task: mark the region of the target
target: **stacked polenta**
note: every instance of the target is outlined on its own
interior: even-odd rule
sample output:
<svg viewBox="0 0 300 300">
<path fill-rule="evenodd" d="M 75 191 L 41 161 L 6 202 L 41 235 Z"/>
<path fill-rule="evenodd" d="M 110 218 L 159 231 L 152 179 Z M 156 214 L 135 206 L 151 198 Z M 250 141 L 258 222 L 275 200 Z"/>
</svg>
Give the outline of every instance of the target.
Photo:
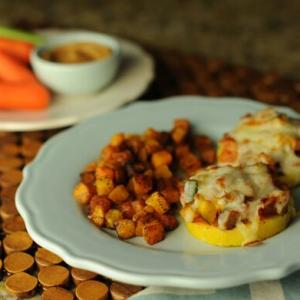
<svg viewBox="0 0 300 300">
<path fill-rule="evenodd" d="M 259 242 L 284 230 L 295 214 L 292 195 L 288 188 L 298 185 L 300 181 L 300 124 L 298 120 L 294 120 L 283 114 L 277 113 L 272 107 L 253 114 L 249 114 L 243 117 L 235 129 L 224 135 L 218 146 L 218 165 L 199 170 L 195 175 L 185 181 L 184 190 L 181 196 L 182 208 L 180 212 L 190 233 L 195 237 L 210 244 L 220 246 L 242 246 Z"/>
</svg>

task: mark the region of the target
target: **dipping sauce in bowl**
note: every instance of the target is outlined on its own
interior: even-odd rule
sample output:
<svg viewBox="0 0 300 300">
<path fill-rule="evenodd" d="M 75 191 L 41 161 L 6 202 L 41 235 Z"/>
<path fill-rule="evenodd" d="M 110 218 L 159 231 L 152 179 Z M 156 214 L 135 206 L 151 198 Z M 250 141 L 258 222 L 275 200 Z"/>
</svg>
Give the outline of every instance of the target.
<svg viewBox="0 0 300 300">
<path fill-rule="evenodd" d="M 119 68 L 121 57 L 121 47 L 118 39 L 108 35 L 89 31 L 76 30 L 67 32 L 50 35 L 46 38 L 43 44 L 33 50 L 30 57 L 31 66 L 39 80 L 54 92 L 67 95 L 79 95 L 95 93 L 110 84 L 115 77 Z"/>
<path fill-rule="evenodd" d="M 83 63 L 98 60 L 104 59 L 112 55 L 112 49 L 104 45 L 98 43 L 90 42 L 72 42 L 74 43 L 69 43 L 62 45 L 50 50 L 46 50 L 40 54 L 42 58 L 53 62 L 62 63 Z"/>
</svg>

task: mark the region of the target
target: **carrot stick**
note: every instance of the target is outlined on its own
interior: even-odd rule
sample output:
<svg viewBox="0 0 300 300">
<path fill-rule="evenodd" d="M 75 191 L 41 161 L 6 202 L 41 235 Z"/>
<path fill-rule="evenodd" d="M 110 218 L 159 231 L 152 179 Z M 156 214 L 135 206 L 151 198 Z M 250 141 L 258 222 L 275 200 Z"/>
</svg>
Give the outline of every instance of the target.
<svg viewBox="0 0 300 300">
<path fill-rule="evenodd" d="M 10 82 L 0 83 L 0 109 L 13 110 L 39 110 L 44 109 L 48 106 L 50 98 L 50 94 L 48 90 L 36 81 L 26 81 L 18 83 Z"/>
<path fill-rule="evenodd" d="M 29 69 L 27 69 L 25 65 L 17 61 L 11 56 L 0 50 L 0 109 L 23 110 L 38 110 L 46 108 L 48 106 L 50 99 L 50 93 L 44 86 L 40 84 Z"/>
<path fill-rule="evenodd" d="M 0 50 L 4 51 L 18 59 L 24 63 L 28 64 L 29 62 L 29 57 L 31 52 L 33 48 L 32 44 L 27 42 L 14 40 L 6 38 L 0 38 Z"/>
<path fill-rule="evenodd" d="M 29 79 L 34 80 L 35 78 L 33 74 L 26 66 L 9 54 L 5 52 L 0 50 L 0 80 L 8 81 L 12 81 L 29 80 Z"/>
</svg>

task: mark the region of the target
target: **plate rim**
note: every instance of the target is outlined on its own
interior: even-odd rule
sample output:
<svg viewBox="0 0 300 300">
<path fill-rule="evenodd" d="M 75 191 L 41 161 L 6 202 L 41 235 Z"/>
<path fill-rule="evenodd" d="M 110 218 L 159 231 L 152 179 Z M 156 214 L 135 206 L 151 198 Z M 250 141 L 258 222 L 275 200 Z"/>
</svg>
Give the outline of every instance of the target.
<svg viewBox="0 0 300 300">
<path fill-rule="evenodd" d="M 199 279 L 196 275 L 189 276 L 185 276 L 167 273 L 160 273 L 160 275 L 150 274 L 145 271 L 139 272 L 121 268 L 108 264 L 104 260 L 96 265 L 87 257 L 82 258 L 82 255 L 75 254 L 73 250 L 64 245 L 57 237 L 44 236 L 45 233 L 41 232 L 32 212 L 29 201 L 22 200 L 26 194 L 33 176 L 37 176 L 35 168 L 56 142 L 72 132 L 76 132 L 78 128 L 88 126 L 88 124 L 94 122 L 97 117 L 92 118 L 63 131 L 50 139 L 43 145 L 41 150 L 33 162 L 28 165 L 23 171 L 23 180 L 16 193 L 16 206 L 21 215 L 24 219 L 26 226 L 28 232 L 38 244 L 47 248 L 62 257 L 69 265 L 90 270 L 123 282 L 125 277 L 127 283 L 142 285 L 165 286 L 172 287 L 195 288 L 195 286 L 201 289 L 213 288 L 215 289 L 232 287 L 260 280 L 272 280 L 279 279 L 292 273 L 300 268 L 300 260 L 292 263 L 288 262 L 262 269 L 259 269 L 243 275 L 239 274 L 220 278 L 215 278 Z M 291 108 L 280 106 L 267 105 L 253 100 L 235 97 L 224 97 L 220 98 L 200 96 L 177 96 L 156 100 L 152 103 L 156 104 L 177 101 L 186 101 L 186 98 L 199 101 L 225 101 L 237 103 L 246 102 L 257 107 L 258 109 L 264 106 L 271 106 L 295 115 L 299 115 Z M 108 112 L 105 114 L 112 114 L 137 107 L 147 106 L 152 102 L 147 100 L 133 103 L 116 111 Z"/>
</svg>

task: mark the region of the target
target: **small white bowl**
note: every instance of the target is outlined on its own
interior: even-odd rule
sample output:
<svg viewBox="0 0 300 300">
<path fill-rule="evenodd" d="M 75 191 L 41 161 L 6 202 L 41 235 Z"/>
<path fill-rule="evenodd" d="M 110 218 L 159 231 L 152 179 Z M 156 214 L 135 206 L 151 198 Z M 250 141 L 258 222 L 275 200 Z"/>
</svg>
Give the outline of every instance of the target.
<svg viewBox="0 0 300 300">
<path fill-rule="evenodd" d="M 120 63 L 120 52 L 121 52 L 119 43 L 115 38 L 99 33 L 87 31 L 77 31 L 72 33 L 59 34 L 49 38 L 47 40 L 43 45 L 34 49 L 31 55 L 30 60 L 34 72 L 40 81 L 56 93 L 74 95 L 95 93 L 110 83 L 116 74 Z M 72 42 L 92 42 L 101 44 L 110 47 L 112 50 L 112 54 L 104 59 L 81 63 L 71 63 L 71 64 L 52 62 L 42 58 L 40 54 L 47 49 L 52 49 L 60 45 L 66 44 Z"/>
</svg>

